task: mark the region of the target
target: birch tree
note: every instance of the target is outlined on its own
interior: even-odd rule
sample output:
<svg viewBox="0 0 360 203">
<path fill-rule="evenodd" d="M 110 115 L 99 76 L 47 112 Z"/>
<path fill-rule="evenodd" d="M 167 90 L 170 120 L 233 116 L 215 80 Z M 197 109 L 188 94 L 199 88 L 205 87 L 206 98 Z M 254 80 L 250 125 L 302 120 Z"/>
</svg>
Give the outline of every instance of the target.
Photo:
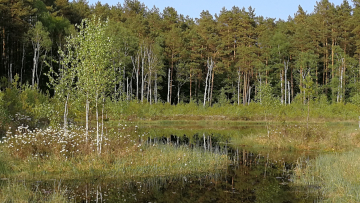
<svg viewBox="0 0 360 203">
<path fill-rule="evenodd" d="M 37 21 L 39 22 L 36 22 L 35 26 L 31 28 L 28 32 L 28 38 L 31 42 L 34 51 L 33 55 L 33 59 L 32 80 L 32 86 L 34 86 L 38 69 L 38 65 L 39 59 L 43 52 L 51 48 L 51 44 L 52 44 L 51 40 L 49 36 L 49 32 L 46 31 L 41 22 Z"/>
<path fill-rule="evenodd" d="M 100 142 L 101 138 L 99 134 L 99 102 L 103 101 L 106 94 L 115 83 L 115 75 L 113 69 L 116 64 L 113 63 L 114 57 L 111 47 L 112 39 L 106 36 L 105 32 L 108 22 L 104 23 L 94 17 L 95 18 L 83 20 L 81 24 L 76 27 L 80 32 L 76 35 L 72 35 L 68 37 L 66 46 L 67 50 L 73 50 L 74 52 L 68 52 L 63 54 L 63 63 L 66 63 L 70 69 L 76 73 L 76 89 L 78 97 L 84 97 L 86 113 L 86 140 L 88 140 L 89 120 L 90 102 L 94 102 L 96 114 L 96 141 L 98 153 L 101 153 L 101 144 Z"/>
</svg>

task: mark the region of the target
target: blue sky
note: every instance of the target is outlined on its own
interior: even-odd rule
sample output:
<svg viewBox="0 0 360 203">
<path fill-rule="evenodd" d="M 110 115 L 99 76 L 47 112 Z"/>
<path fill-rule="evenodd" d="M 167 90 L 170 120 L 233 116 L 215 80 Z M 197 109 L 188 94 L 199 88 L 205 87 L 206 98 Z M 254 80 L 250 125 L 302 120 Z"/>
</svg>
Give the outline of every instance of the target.
<svg viewBox="0 0 360 203">
<path fill-rule="evenodd" d="M 260 16 L 280 19 L 287 20 L 289 15 L 293 17 L 297 10 L 299 5 L 301 5 L 303 9 L 309 13 L 313 12 L 314 8 L 316 4 L 316 0 L 304 0 L 300 1 L 290 0 L 224 0 L 213 1 L 209 0 L 174 0 L 170 1 L 160 0 L 140 0 L 140 2 L 144 3 L 148 8 L 152 8 L 154 5 L 162 11 L 164 8 L 169 6 L 174 8 L 179 14 L 188 15 L 193 18 L 198 18 L 200 14 L 203 10 L 208 10 L 212 14 L 219 13 L 224 6 L 227 9 L 231 9 L 234 5 L 240 8 L 245 7 L 246 9 L 250 6 L 255 9 L 256 16 Z M 110 6 L 115 5 L 119 3 L 123 4 L 123 0 L 99 0 L 102 4 L 108 3 Z M 344 0 L 328 0 L 336 5 L 340 5 Z M 98 0 L 89 0 L 89 4 L 95 4 Z M 352 4 L 351 0 L 348 0 L 351 6 Z"/>
</svg>

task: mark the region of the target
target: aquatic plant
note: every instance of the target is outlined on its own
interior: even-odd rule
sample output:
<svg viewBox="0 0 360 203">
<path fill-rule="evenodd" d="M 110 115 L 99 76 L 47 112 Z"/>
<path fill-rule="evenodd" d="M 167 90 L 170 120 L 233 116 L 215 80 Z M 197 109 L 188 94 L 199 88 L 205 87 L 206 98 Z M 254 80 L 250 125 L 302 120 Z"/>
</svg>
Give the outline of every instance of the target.
<svg viewBox="0 0 360 203">
<path fill-rule="evenodd" d="M 296 167 L 294 176 L 295 184 L 298 185 L 304 186 L 311 192 L 320 193 L 326 198 L 325 202 L 360 202 L 360 175 L 358 171 L 360 164 L 360 151 L 358 150 L 342 153 L 335 153 L 323 154 L 312 160 L 303 160 L 299 159 Z"/>
</svg>

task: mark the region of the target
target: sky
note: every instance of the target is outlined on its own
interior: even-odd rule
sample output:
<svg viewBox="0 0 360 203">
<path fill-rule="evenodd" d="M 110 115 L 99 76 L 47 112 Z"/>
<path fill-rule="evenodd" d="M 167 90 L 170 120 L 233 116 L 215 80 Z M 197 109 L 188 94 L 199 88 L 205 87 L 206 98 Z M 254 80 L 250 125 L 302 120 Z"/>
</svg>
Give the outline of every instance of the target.
<svg viewBox="0 0 360 203">
<path fill-rule="evenodd" d="M 212 15 L 219 14 L 223 7 L 229 10 L 235 5 L 240 8 L 246 7 L 246 10 L 250 6 L 254 9 L 256 16 L 261 16 L 271 18 L 281 19 L 286 21 L 288 19 L 289 15 L 293 17 L 297 11 L 300 4 L 305 12 L 312 13 L 316 4 L 316 0 L 271 0 L 212 0 L 172 0 L 168 1 L 164 0 L 138 0 L 143 3 L 150 9 L 155 5 L 162 12 L 165 7 L 173 7 L 178 13 L 195 19 L 200 17 L 200 13 L 204 10 L 208 10 Z M 119 3 L 123 4 L 124 0 L 88 0 L 90 5 L 95 3 L 99 1 L 103 4 L 107 3 L 111 6 Z M 329 0 L 330 2 L 335 4 L 335 6 L 341 4 L 344 0 Z M 352 5 L 351 0 L 347 1 Z"/>
</svg>

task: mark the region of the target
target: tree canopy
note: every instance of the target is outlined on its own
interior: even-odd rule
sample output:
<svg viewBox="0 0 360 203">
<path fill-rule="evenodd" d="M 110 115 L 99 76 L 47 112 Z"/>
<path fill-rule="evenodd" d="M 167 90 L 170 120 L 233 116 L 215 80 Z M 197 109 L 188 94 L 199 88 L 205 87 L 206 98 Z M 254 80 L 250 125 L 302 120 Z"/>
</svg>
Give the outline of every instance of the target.
<svg viewBox="0 0 360 203">
<path fill-rule="evenodd" d="M 323 93 L 330 102 L 351 102 L 359 94 L 360 82 L 360 34 L 359 21 L 360 5 L 358 1 L 353 0 L 352 4 L 345 0 L 341 5 L 335 5 L 326 0 L 317 1 L 313 13 L 306 13 L 300 5 L 297 12 L 286 21 L 257 16 L 253 8 L 246 9 L 236 6 L 228 10 L 224 8 L 215 16 L 204 10 L 198 19 L 193 19 L 178 13 L 175 8 L 168 7 L 161 11 L 157 8 L 149 8 L 141 2 L 127 0 L 114 6 L 98 3 L 93 6 L 82 0 L 70 2 L 66 0 L 47 1 L 39 0 L 21 0 L 0 2 L 0 56 L 0 75 L 3 79 L 0 88 L 3 90 L 11 85 L 16 74 L 20 76 L 20 83 L 36 85 L 41 91 L 60 92 L 47 84 L 50 79 L 43 74 L 52 74 L 61 77 L 65 74 L 64 67 L 77 66 L 84 77 L 79 77 L 73 85 L 82 90 L 85 95 L 89 93 L 88 86 L 103 91 L 107 87 L 105 96 L 122 100 L 134 100 L 153 102 L 166 101 L 172 104 L 194 101 L 211 105 L 220 101 L 224 97 L 233 104 L 244 105 L 257 100 L 263 84 L 272 86 L 274 95 L 284 104 L 290 104 L 297 94 L 301 94 L 304 102 Z M 70 36 L 84 36 L 81 26 L 88 26 L 83 20 L 87 22 L 95 17 L 100 22 L 94 27 L 106 24 L 104 34 L 111 39 L 104 53 L 95 39 L 89 39 L 94 45 L 83 50 L 83 63 L 74 65 L 75 61 L 80 62 L 79 55 L 73 55 L 73 61 L 64 58 L 64 52 L 70 52 L 66 38 Z M 313 80 L 315 93 L 310 97 L 306 91 L 309 80 Z M 93 65 L 92 60 L 103 62 L 101 67 Z M 88 84 L 90 78 L 95 82 Z M 91 75 L 101 69 L 98 74 Z"/>
</svg>

